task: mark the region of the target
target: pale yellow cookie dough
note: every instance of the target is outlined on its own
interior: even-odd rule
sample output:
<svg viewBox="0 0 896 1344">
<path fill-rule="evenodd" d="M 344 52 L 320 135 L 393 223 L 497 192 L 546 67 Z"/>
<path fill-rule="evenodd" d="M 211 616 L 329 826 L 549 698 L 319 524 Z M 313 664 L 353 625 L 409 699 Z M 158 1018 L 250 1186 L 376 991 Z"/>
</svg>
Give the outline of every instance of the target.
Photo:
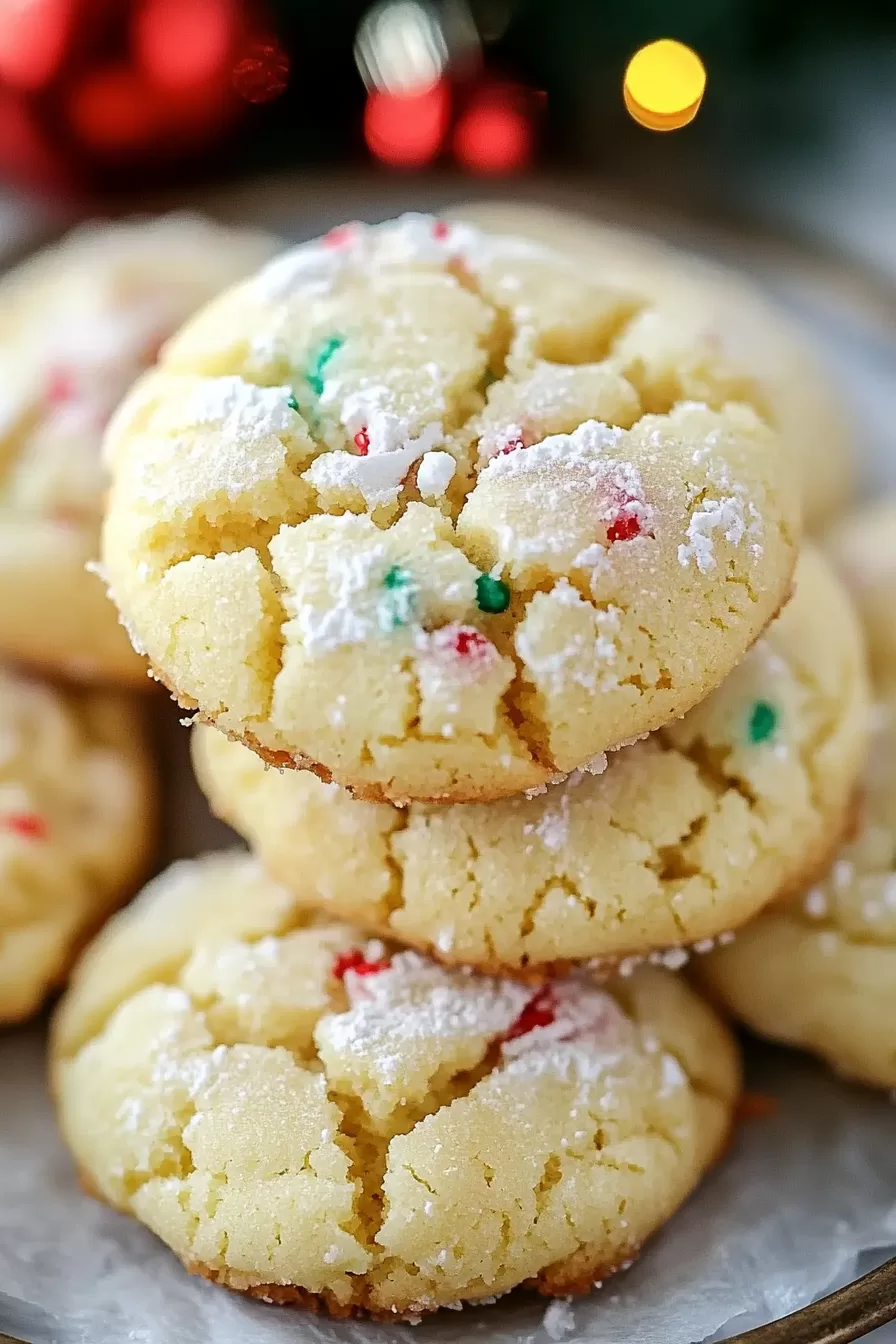
<svg viewBox="0 0 896 1344">
<path fill-rule="evenodd" d="M 306 767 L 370 800 L 488 801 L 533 787 L 679 715 L 703 698 L 740 659 L 788 595 L 799 529 L 797 494 L 786 452 L 751 402 L 752 380 L 706 375 L 697 401 L 683 364 L 655 369 L 650 359 L 652 321 L 678 321 L 613 282 L 536 245 L 414 215 L 374 229 L 354 226 L 289 253 L 200 313 L 164 351 L 162 365 L 139 382 L 111 424 L 106 447 L 115 474 L 103 540 L 107 578 L 132 635 L 180 702 L 277 763 Z"/>
<path fill-rule="evenodd" d="M 84 690 L 61 690 L 0 668 L 0 1023 L 21 1020 L 38 1009 L 49 990 L 62 979 L 81 944 L 142 877 L 155 830 L 155 785 L 141 709 L 122 696 Z"/>
<path fill-rule="evenodd" d="M 826 537 L 828 552 L 848 586 L 864 623 L 874 675 L 882 691 L 896 695 L 896 498 L 892 497 L 867 507 L 846 519 Z"/>
<path fill-rule="evenodd" d="M 76 679 L 148 686 L 145 662 L 135 655 L 97 576 L 84 568 L 97 560 L 105 479 L 99 451 L 105 422 L 134 379 L 154 358 L 159 344 L 205 300 L 261 263 L 273 250 L 273 240 L 250 233 L 232 233 L 193 216 L 172 216 L 152 221 L 82 227 L 0 282 L 0 654 Z"/>
<path fill-rule="evenodd" d="M 689 394 L 702 397 L 705 380 L 704 364 L 712 368 L 713 380 L 724 380 L 732 363 L 754 374 L 757 392 L 798 467 L 807 526 L 816 530 L 849 507 L 855 493 L 855 450 L 847 419 L 830 375 L 811 350 L 808 337 L 742 276 L 695 255 L 678 251 L 652 235 L 630 233 L 573 213 L 533 205 L 491 202 L 460 205 L 448 214 L 497 233 L 512 233 L 551 245 L 591 263 L 602 274 L 612 269 L 621 284 L 663 299 L 675 309 L 674 321 L 653 324 L 650 362 L 655 366 L 684 363 L 692 389 Z"/>
<path fill-rule="evenodd" d="M 251 751 L 209 727 L 194 728 L 194 765 L 215 811 L 245 836 L 272 874 L 306 903 L 429 952 L 440 959 L 495 971 L 543 971 L 558 962 L 644 955 L 709 939 L 740 926 L 785 887 L 798 888 L 823 864 L 845 829 L 865 751 L 868 704 L 861 635 L 846 597 L 822 557 L 808 549 L 798 566 L 796 596 L 718 690 L 683 719 L 595 764 L 600 774 L 581 773 L 536 795 L 489 804 L 397 807 L 361 802 L 305 772 L 271 770 Z"/>
<path fill-rule="evenodd" d="M 635 1256 L 645 1239 L 670 1217 L 726 1143 L 740 1082 L 737 1048 L 724 1027 L 684 981 L 648 967 L 607 991 L 579 978 L 540 988 L 443 969 L 414 953 L 368 943 L 348 925 L 315 923 L 246 856 L 219 855 L 171 868 L 103 932 L 80 964 L 55 1024 L 53 1073 L 62 1129 L 86 1182 L 99 1196 L 148 1225 L 195 1272 L 266 1299 L 389 1316 L 415 1316 L 449 1304 L 495 1297 L 523 1283 L 552 1295 L 582 1291 Z"/>
<path fill-rule="evenodd" d="M 700 960 L 699 973 L 706 987 L 745 1024 L 770 1039 L 812 1051 L 844 1076 L 887 1089 L 896 1088 L 896 697 L 879 706 L 877 731 L 856 838 L 842 850 L 826 879 L 796 900 L 771 908 L 737 934 L 735 941 Z"/>
<path fill-rule="evenodd" d="M 896 508 L 891 500 L 862 512 L 843 524 L 831 538 L 831 557 L 840 564 L 864 617 L 879 695 L 871 760 L 863 786 L 854 838 L 841 852 L 825 881 L 788 903 L 773 907 L 739 934 L 733 944 L 711 955 L 700 967 L 706 983 L 733 1012 L 755 1030 L 771 1038 L 811 1050 L 842 1074 L 879 1087 L 896 1088 L 896 535 Z M 840 621 L 828 611 L 831 648 L 840 638 Z"/>
</svg>

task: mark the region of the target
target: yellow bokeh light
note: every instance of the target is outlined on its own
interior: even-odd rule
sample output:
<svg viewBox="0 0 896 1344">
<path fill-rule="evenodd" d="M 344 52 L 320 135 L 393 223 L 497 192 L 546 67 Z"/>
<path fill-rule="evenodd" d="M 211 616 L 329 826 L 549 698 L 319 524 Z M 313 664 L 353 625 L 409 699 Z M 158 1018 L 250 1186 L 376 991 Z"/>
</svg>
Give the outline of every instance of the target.
<svg viewBox="0 0 896 1344">
<path fill-rule="evenodd" d="M 700 106 L 706 84 L 706 72 L 700 57 L 691 48 L 673 39 L 660 39 L 639 49 L 631 59 L 626 69 L 623 86 L 625 104 L 631 116 L 641 125 L 653 130 L 666 131 L 677 129 L 692 121 Z"/>
</svg>

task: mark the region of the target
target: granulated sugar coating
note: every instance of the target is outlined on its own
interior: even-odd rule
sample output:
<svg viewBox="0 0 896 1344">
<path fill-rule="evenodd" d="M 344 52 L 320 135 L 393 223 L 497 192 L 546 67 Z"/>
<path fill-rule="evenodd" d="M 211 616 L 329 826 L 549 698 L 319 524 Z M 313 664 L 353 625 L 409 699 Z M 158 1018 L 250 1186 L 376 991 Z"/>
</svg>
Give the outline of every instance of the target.
<svg viewBox="0 0 896 1344">
<path fill-rule="evenodd" d="M 146 728 L 139 708 L 122 696 L 86 690 L 64 690 L 0 668 L 0 1024 L 20 1021 L 37 1012 L 49 992 L 61 982 L 83 942 L 144 876 L 154 832 L 156 793 Z"/>
<path fill-rule="evenodd" d="M 370 800 L 486 801 L 536 787 L 683 713 L 722 681 L 788 596 L 798 540 L 798 504 L 786 453 L 768 425 L 752 379 L 717 369 L 699 350 L 673 364 L 653 358 L 655 324 L 676 316 L 537 245 L 410 215 L 380 227 L 350 226 L 292 252 L 206 309 L 163 350 L 161 366 L 139 382 L 109 428 L 106 452 L 115 474 L 103 544 L 108 581 L 133 637 L 180 701 L 277 764 L 306 767 Z"/>
<path fill-rule="evenodd" d="M 75 680 L 149 686 L 145 662 L 135 655 L 99 580 L 86 566 L 97 559 L 106 480 L 100 455 L 104 426 L 135 378 L 154 361 L 160 343 L 204 302 L 260 265 L 274 250 L 274 240 L 259 233 L 228 230 L 196 216 L 178 214 L 155 219 L 83 225 L 3 278 L 0 288 L 0 654 Z"/>
<path fill-rule="evenodd" d="M 247 856 L 220 855 L 175 866 L 105 930 L 84 958 L 55 1022 L 53 1072 L 63 1131 L 91 1191 L 149 1226 L 194 1272 L 271 1301 L 410 1318 L 464 1301 L 491 1300 L 521 1283 L 560 1296 L 583 1291 L 626 1263 L 690 1192 L 727 1141 L 740 1081 L 736 1046 L 719 1020 L 682 979 L 648 967 L 607 991 L 576 977 L 542 989 L 439 967 L 416 953 L 366 941 L 352 926 L 314 921 Z"/>
<path fill-rule="evenodd" d="M 560 963 L 595 958 L 612 961 L 712 939 L 741 925 L 777 895 L 801 889 L 820 871 L 847 827 L 867 742 L 868 692 L 861 632 L 846 595 L 820 554 L 807 548 L 798 564 L 794 599 L 718 689 L 685 717 L 535 795 L 486 804 L 396 806 L 363 802 L 305 772 L 271 770 L 249 749 L 206 726 L 194 729 L 194 762 L 214 810 L 244 835 L 271 873 L 308 904 L 414 946 L 440 959 L 501 973 L 544 972 Z"/>
</svg>

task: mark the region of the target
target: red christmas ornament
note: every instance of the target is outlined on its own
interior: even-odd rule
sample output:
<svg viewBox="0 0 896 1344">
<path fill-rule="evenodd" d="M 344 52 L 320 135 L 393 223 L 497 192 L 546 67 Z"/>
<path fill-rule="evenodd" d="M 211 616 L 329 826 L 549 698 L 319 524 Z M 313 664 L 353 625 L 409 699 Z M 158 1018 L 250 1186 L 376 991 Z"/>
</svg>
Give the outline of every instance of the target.
<svg viewBox="0 0 896 1344">
<path fill-rule="evenodd" d="M 335 978 L 341 981 L 349 970 L 358 976 L 372 975 L 388 969 L 390 963 L 386 960 L 374 961 L 368 961 L 360 949 L 353 949 L 339 955 L 334 962 L 332 973 Z"/>
<path fill-rule="evenodd" d="M 257 104 L 272 101 L 283 93 L 288 85 L 290 65 L 288 55 L 276 39 L 272 37 L 255 40 L 232 68 L 232 84 L 237 94 L 247 102 Z"/>
<path fill-rule="evenodd" d="M 135 56 L 146 77 L 159 87 L 178 90 L 193 89 L 215 80 L 225 69 L 236 35 L 237 17 L 232 0 L 141 0 L 135 11 L 132 27 L 132 43 Z"/>
<path fill-rule="evenodd" d="M 43 88 L 53 79 L 62 63 L 73 27 L 74 13 L 74 0 L 13 0 L 0 6 L 0 79 L 15 88 L 30 92 Z"/>
<path fill-rule="evenodd" d="M 522 91 L 509 86 L 498 85 L 485 90 L 476 96 L 457 123 L 453 139 L 454 154 L 464 167 L 475 173 L 500 175 L 521 170 L 531 158 L 533 136 L 531 122 Z"/>
<path fill-rule="evenodd" d="M 364 116 L 364 134 L 367 145 L 373 155 L 392 167 L 409 169 L 422 167 L 437 156 L 447 130 L 450 108 L 450 92 L 447 82 L 443 80 L 420 92 L 399 95 L 373 89 L 368 96 Z"/>
<path fill-rule="evenodd" d="M 504 1039 L 508 1041 L 524 1035 L 537 1028 L 549 1025 L 555 1020 L 555 999 L 550 985 L 545 985 L 538 990 L 525 1006 L 518 1017 L 505 1034 Z"/>
</svg>

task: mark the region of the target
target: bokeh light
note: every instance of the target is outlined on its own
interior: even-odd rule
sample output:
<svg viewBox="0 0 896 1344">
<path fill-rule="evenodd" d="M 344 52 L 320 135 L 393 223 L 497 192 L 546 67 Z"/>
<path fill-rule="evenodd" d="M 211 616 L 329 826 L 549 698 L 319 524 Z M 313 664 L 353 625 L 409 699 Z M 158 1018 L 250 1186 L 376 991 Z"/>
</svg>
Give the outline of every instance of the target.
<svg viewBox="0 0 896 1344">
<path fill-rule="evenodd" d="M 157 98 L 138 73 L 129 67 L 116 65 L 88 72 L 73 88 L 69 102 L 70 123 L 75 134 L 92 149 L 106 155 L 121 155 L 153 139 L 160 125 L 161 109 Z"/>
<path fill-rule="evenodd" d="M 53 78 L 62 62 L 74 20 L 74 0 L 0 0 L 0 78 L 14 88 L 31 91 L 41 88 Z"/>
<path fill-rule="evenodd" d="M 469 171 L 479 174 L 501 175 L 519 171 L 527 165 L 532 155 L 533 133 L 531 116 L 519 91 L 499 86 L 484 91 L 476 96 L 458 121 L 454 132 L 453 147 L 456 158 Z"/>
<path fill-rule="evenodd" d="M 438 14 L 430 5 L 417 0 L 386 0 L 367 11 L 359 27 L 355 44 L 355 58 L 367 90 L 396 94 L 420 93 L 437 83 L 448 63 L 448 48 Z"/>
<path fill-rule="evenodd" d="M 287 53 L 274 36 L 254 40 L 232 68 L 232 84 L 238 95 L 249 103 L 259 104 L 271 101 L 281 95 L 287 87 L 289 81 L 290 65 Z"/>
<path fill-rule="evenodd" d="M 446 81 L 441 81 L 423 92 L 402 95 L 373 91 L 368 96 L 364 117 L 364 134 L 367 145 L 373 155 L 390 166 L 409 169 L 422 167 L 436 157 L 445 138 L 450 114 L 450 91 Z"/>
<path fill-rule="evenodd" d="M 232 0 L 142 0 L 133 17 L 133 49 L 138 62 L 149 79 L 162 88 L 187 89 L 212 81 L 220 74 L 227 61 L 235 36 L 236 16 Z"/>
<path fill-rule="evenodd" d="M 689 47 L 673 39 L 661 39 L 640 48 L 630 60 L 625 73 L 623 85 L 624 101 L 631 116 L 642 126 L 657 131 L 668 131 L 681 128 L 693 120 L 699 110 L 706 84 L 706 72 L 700 57 Z"/>
</svg>

